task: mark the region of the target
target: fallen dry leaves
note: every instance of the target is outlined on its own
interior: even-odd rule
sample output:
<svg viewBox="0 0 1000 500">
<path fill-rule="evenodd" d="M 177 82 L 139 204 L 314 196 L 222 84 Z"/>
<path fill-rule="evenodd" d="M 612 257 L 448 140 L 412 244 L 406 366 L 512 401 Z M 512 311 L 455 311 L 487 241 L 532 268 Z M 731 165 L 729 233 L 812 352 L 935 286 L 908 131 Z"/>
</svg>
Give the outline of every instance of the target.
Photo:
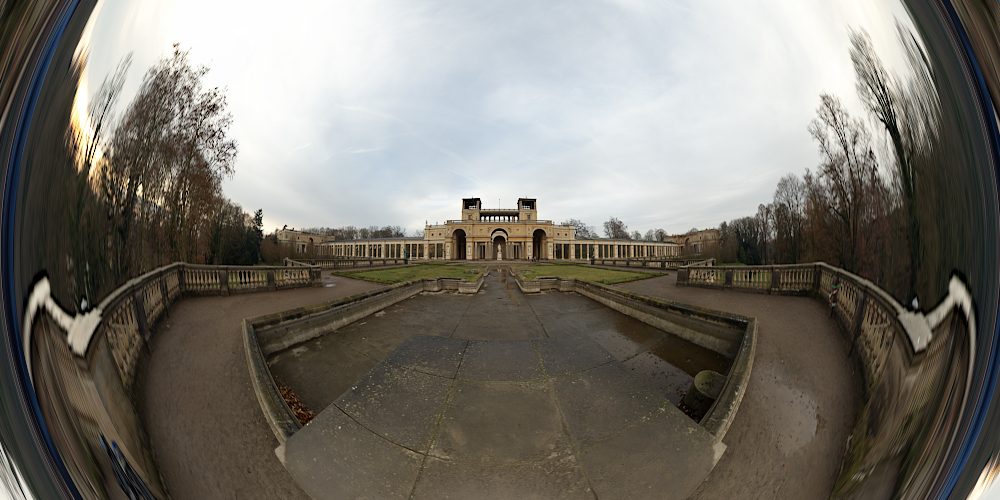
<svg viewBox="0 0 1000 500">
<path fill-rule="evenodd" d="M 279 380 L 275 379 L 276 384 L 284 400 L 299 421 L 301 425 L 305 425 L 315 417 L 315 413 L 304 405 L 293 391 Z"/>
</svg>

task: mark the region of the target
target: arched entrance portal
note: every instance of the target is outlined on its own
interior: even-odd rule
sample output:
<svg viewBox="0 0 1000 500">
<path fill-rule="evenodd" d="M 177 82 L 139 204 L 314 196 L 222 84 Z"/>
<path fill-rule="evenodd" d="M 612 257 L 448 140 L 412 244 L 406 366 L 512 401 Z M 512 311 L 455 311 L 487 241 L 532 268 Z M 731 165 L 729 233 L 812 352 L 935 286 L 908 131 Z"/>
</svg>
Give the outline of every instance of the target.
<svg viewBox="0 0 1000 500">
<path fill-rule="evenodd" d="M 509 255 L 506 251 L 507 244 L 506 238 L 502 235 L 496 235 L 493 239 L 493 251 L 492 260 L 498 260 L 498 255 L 502 255 L 504 260 L 509 259 Z"/>
<path fill-rule="evenodd" d="M 463 260 L 467 259 L 466 246 L 466 235 L 465 231 L 461 229 L 458 229 L 453 232 L 453 243 L 454 253 L 452 257 L 454 259 Z"/>
<path fill-rule="evenodd" d="M 545 259 L 549 257 L 546 254 L 546 235 L 543 229 L 536 229 L 533 234 L 532 241 L 532 255 L 534 259 Z"/>
</svg>

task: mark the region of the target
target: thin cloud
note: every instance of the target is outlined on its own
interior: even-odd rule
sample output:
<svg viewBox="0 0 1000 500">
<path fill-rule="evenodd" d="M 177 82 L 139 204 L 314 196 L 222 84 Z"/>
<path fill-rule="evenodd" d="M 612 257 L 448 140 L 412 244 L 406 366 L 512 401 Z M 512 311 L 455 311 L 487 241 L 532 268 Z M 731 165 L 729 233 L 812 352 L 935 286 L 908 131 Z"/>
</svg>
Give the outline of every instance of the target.
<svg viewBox="0 0 1000 500">
<path fill-rule="evenodd" d="M 194 62 L 212 62 L 206 84 L 228 87 L 227 98 L 235 120 L 231 133 L 241 146 L 235 176 L 225 184 L 226 195 L 244 206 L 262 206 L 268 224 L 296 226 L 413 224 L 455 217 L 461 197 L 501 198 L 512 205 L 517 196 L 536 196 L 544 219 L 577 218 L 597 227 L 612 214 L 639 231 L 660 227 L 675 233 L 755 213 L 758 204 L 770 201 L 779 177 L 814 167 L 819 157 L 806 129 L 823 90 L 834 92 L 861 117 L 848 50 L 848 27 L 865 27 L 890 65 L 895 59 L 893 18 L 906 15 L 901 5 L 847 0 L 764 0 L 650 3 L 635 0 L 471 3 L 389 0 L 316 2 L 296 10 L 313 12 L 308 18 L 252 4 L 234 11 L 226 2 L 179 0 L 171 2 L 104 0 L 91 40 L 90 88 L 94 88 L 125 52 L 136 51 L 128 88 L 137 89 L 143 71 L 176 42 L 191 48 Z M 231 20 L 224 29 L 215 22 L 222 15 Z M 258 37 L 265 30 L 277 36 Z"/>
</svg>

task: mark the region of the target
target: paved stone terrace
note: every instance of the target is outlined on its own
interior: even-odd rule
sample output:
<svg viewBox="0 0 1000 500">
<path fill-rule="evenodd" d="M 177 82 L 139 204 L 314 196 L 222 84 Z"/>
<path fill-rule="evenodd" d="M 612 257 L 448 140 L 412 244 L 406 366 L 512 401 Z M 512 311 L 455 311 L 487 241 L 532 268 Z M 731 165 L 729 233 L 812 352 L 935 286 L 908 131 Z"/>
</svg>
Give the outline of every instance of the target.
<svg viewBox="0 0 1000 500">
<path fill-rule="evenodd" d="M 277 443 L 262 417 L 247 375 L 238 318 L 263 314 L 353 294 L 378 285 L 324 275 L 329 287 L 227 297 L 187 299 L 176 305 L 156 333 L 146 379 L 143 417 L 172 498 L 308 498 L 272 453 Z M 726 440 L 728 450 L 706 482 L 697 489 L 692 498 L 828 498 L 855 410 L 852 381 L 842 341 L 826 310 L 815 300 L 674 287 L 674 273 L 620 287 L 648 294 L 758 317 L 758 352 L 751 385 Z M 456 464 L 439 460 L 428 467 L 426 477 L 440 481 L 456 477 L 476 477 L 472 471 L 454 476 L 447 466 Z M 369 366 L 356 368 L 362 375 L 379 363 L 371 358 Z M 515 383 L 511 381 L 474 381 L 481 385 Z M 498 476 L 488 475 L 468 484 L 480 484 Z M 336 421 L 337 412 L 318 416 Z M 536 474 L 553 472 L 535 468 Z"/>
<path fill-rule="evenodd" d="M 707 367 L 726 372 L 729 363 L 724 357 L 674 337 L 581 296 L 556 292 L 524 296 L 512 280 L 492 271 L 479 294 L 434 293 L 410 298 L 356 323 L 271 357 L 271 370 L 322 413 L 287 442 L 285 453 L 289 471 L 314 498 L 469 498 L 621 498 L 636 499 L 687 498 L 707 474 L 722 451 L 714 437 L 675 408 L 681 391 L 687 390 L 695 373 Z M 364 374 L 364 357 L 376 366 Z M 639 374 L 663 385 L 645 384 Z M 687 373 L 671 363 L 688 364 Z"/>
</svg>

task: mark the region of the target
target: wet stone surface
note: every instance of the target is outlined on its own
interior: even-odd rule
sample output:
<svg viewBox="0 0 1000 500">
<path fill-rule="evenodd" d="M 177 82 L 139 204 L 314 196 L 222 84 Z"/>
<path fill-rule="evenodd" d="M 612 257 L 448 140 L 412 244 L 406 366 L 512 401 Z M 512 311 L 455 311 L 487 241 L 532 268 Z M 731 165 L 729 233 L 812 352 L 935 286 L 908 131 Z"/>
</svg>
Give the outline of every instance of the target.
<svg viewBox="0 0 1000 500">
<path fill-rule="evenodd" d="M 316 498 L 685 498 L 709 473 L 720 455 L 714 438 L 675 407 L 695 374 L 702 369 L 728 370 L 727 359 L 625 316 L 577 294 L 556 292 L 526 296 L 494 271 L 481 292 L 472 296 L 436 293 L 417 296 L 332 333 L 271 356 L 269 363 L 272 373 L 294 389 L 319 415 L 285 443 L 286 466 L 300 486 Z"/>
</svg>

